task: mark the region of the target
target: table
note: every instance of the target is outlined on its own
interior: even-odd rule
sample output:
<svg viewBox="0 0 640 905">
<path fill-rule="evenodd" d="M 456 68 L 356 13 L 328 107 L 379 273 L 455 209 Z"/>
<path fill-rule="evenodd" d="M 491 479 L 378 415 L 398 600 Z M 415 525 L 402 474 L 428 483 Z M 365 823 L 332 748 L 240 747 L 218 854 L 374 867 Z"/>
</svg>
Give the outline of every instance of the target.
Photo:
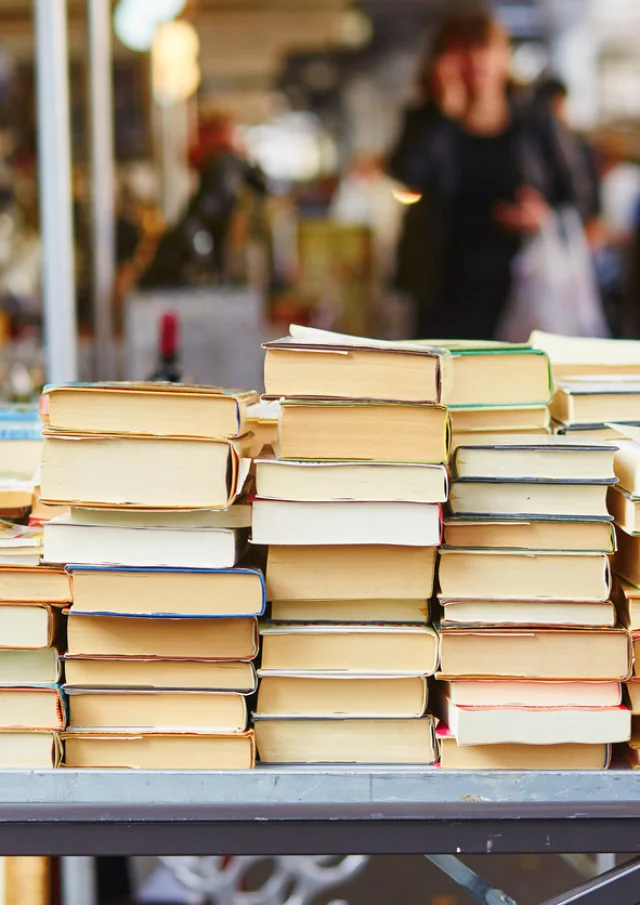
<svg viewBox="0 0 640 905">
<path fill-rule="evenodd" d="M 495 773 L 448 772 L 435 769 L 377 768 L 262 768 L 244 772 L 42 771 L 0 771 L 0 853 L 5 855 L 286 854 L 478 854 L 601 852 L 605 851 L 640 852 L 640 773 L 622 769 L 603 772 Z M 603 898 L 565 899 L 590 905 L 615 901 L 617 905 L 635 905 L 640 899 L 640 861 L 634 872 L 623 868 L 622 882 L 638 891 L 635 898 L 626 898 L 618 886 Z"/>
</svg>

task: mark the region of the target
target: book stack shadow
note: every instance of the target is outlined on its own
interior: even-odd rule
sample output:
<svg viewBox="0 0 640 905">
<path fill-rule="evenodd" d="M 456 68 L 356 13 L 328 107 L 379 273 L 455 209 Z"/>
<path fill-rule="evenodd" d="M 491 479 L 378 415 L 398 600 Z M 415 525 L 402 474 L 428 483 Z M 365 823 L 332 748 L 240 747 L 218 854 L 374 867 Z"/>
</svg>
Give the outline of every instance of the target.
<svg viewBox="0 0 640 905">
<path fill-rule="evenodd" d="M 447 353 L 424 345 L 386 343 L 293 328 L 291 336 L 266 346 L 265 375 L 266 397 L 281 400 L 276 453 L 256 460 L 256 498 L 253 504 L 253 541 L 268 546 L 267 577 L 270 619 L 261 626 L 262 654 L 254 722 L 259 758 L 268 764 L 432 764 L 437 758 L 433 720 L 429 713 L 427 678 L 437 668 L 437 637 L 429 622 L 429 602 L 433 592 L 436 549 L 441 540 L 442 505 L 447 496 L 446 462 L 449 448 L 449 415 L 441 403 Z"/>
<path fill-rule="evenodd" d="M 609 764 L 612 744 L 629 739 L 631 725 L 630 712 L 622 703 L 622 685 L 631 670 L 630 639 L 612 604 L 609 556 L 614 551 L 615 539 L 606 502 L 609 487 L 615 486 L 614 447 L 597 439 L 512 432 L 508 434 L 458 437 L 452 459 L 450 505 L 439 571 L 441 613 L 439 727 L 442 767 L 456 769 L 601 769 Z M 527 386 L 528 396 L 549 394 L 549 381 Z M 514 373 L 518 372 L 516 348 L 511 352 Z"/>
<path fill-rule="evenodd" d="M 258 647 L 257 620 L 265 604 L 264 576 L 258 559 L 246 558 L 251 509 L 241 496 L 249 468 L 247 453 L 252 441 L 246 430 L 247 407 L 256 400 L 256 394 L 174 385 L 139 384 L 53 386 L 45 391 L 48 407 L 41 475 L 43 504 L 70 507 L 70 512 L 44 524 L 44 557 L 47 562 L 66 565 L 71 584 L 65 692 L 68 698 L 68 726 L 64 735 L 64 765 L 77 768 L 246 769 L 254 765 L 254 738 L 248 727 L 246 696 L 255 690 L 254 658 Z"/>
</svg>

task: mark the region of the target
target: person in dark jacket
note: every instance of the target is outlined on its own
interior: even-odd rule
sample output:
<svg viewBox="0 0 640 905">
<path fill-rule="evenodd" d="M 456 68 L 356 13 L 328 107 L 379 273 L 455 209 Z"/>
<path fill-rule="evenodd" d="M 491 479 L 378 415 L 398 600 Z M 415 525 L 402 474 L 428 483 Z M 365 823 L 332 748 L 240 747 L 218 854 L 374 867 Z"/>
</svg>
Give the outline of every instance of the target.
<svg viewBox="0 0 640 905">
<path fill-rule="evenodd" d="M 485 11 L 472 11 L 446 17 L 440 25 L 424 78 L 425 104 L 407 112 L 401 137 L 390 159 L 390 173 L 421 198 L 408 212 L 399 250 L 397 285 L 416 299 L 418 337 L 492 339 L 510 296 L 512 264 L 524 238 L 540 229 L 553 206 L 579 203 L 577 184 L 572 172 L 581 169 L 573 144 L 547 112 L 517 102 L 509 88 L 509 37 L 500 22 Z"/>
</svg>

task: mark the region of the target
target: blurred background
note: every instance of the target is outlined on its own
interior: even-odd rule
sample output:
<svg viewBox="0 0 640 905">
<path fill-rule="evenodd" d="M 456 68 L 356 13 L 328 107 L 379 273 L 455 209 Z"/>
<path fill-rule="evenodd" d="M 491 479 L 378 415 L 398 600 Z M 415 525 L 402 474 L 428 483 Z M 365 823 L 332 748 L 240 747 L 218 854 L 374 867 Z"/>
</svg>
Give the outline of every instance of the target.
<svg viewBox="0 0 640 905">
<path fill-rule="evenodd" d="M 177 314 L 176 348 L 186 376 L 197 381 L 260 386 L 259 342 L 298 322 L 353 333 L 394 338 L 460 336 L 525 340 L 530 325 L 571 333 L 636 337 L 638 221 L 640 190 L 640 4 L 635 0 L 498 0 L 493 4 L 430 0 L 114 0 L 110 5 L 113 109 L 91 110 L 87 0 L 68 0 L 68 53 L 75 275 L 74 301 L 80 347 L 80 376 L 144 378 L 158 370 L 162 314 Z M 34 22 L 32 0 L 3 0 L 0 9 L 0 378 L 5 396 L 22 398 L 43 378 L 41 277 L 46 264 L 40 242 Z M 91 116 L 105 118 L 112 129 L 114 236 L 113 274 L 102 281 L 102 341 L 113 345 L 108 363 L 95 365 L 96 247 L 91 220 L 102 215 L 92 204 Z M 564 248 L 546 225 L 544 260 L 538 228 L 549 205 L 562 224 L 570 215 L 569 242 Z M 428 131 L 445 133 L 443 140 L 456 164 L 429 163 Z M 553 141 L 565 142 L 565 157 L 545 153 L 546 118 L 555 120 Z M 546 180 L 527 174 L 514 149 L 519 141 L 526 149 Z M 583 187 L 561 185 L 563 172 L 581 158 Z M 443 15 L 476 18 L 475 26 L 442 26 Z M 479 10 L 491 13 L 500 27 L 478 21 Z M 511 178 L 495 178 L 509 160 Z M 538 124 L 522 124 L 535 108 Z M 531 297 L 550 298 L 552 311 Z M 434 277 L 432 264 L 444 256 Z"/>
</svg>

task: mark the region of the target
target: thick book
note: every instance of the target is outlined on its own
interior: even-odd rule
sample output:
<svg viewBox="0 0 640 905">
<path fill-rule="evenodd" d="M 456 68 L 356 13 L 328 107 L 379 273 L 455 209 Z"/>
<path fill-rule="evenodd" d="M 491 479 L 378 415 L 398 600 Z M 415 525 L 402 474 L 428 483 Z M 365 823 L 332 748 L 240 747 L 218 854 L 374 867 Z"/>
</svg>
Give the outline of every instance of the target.
<svg viewBox="0 0 640 905">
<path fill-rule="evenodd" d="M 232 506 L 223 510 L 209 510 L 205 509 L 187 510 L 144 510 L 85 508 L 71 507 L 69 513 L 72 524 L 97 527 L 186 529 L 214 529 L 229 530 L 246 529 L 251 527 L 251 504 L 243 493 Z"/>
<path fill-rule="evenodd" d="M 261 569 L 244 567 L 222 570 L 143 569 L 133 568 L 80 566 L 72 565 L 70 569 L 72 579 L 74 600 L 71 612 L 75 614 L 111 615 L 135 617 L 141 616 L 186 618 L 260 616 L 264 612 L 266 597 L 264 578 Z"/>
<path fill-rule="evenodd" d="M 616 527 L 617 549 L 612 559 L 612 566 L 615 573 L 630 584 L 636 587 L 640 587 L 640 535 L 628 535 L 622 528 Z"/>
<path fill-rule="evenodd" d="M 567 424 L 594 424 L 637 420 L 640 407 L 640 375 L 627 379 L 614 380 L 610 378 L 593 379 L 585 378 L 558 381 L 555 393 L 549 407 L 550 413 L 554 420 Z"/>
<path fill-rule="evenodd" d="M 0 603 L 0 638 L 3 649 L 34 651 L 50 647 L 64 640 L 64 621 L 61 610 L 57 607 L 45 604 L 29 604 L 22 602 L 17 604 L 7 603 Z"/>
<path fill-rule="evenodd" d="M 440 504 L 404 502 L 299 502 L 255 499 L 253 505 L 252 540 L 254 544 L 283 546 L 364 545 L 385 545 L 422 547 L 439 546 L 442 539 L 442 509 Z"/>
<path fill-rule="evenodd" d="M 511 744 L 545 745 L 552 744 L 614 744 L 628 741 L 631 736 L 631 713 L 625 706 L 596 708 L 486 707 L 461 707 L 446 699 L 443 706 L 444 719 L 459 746 Z"/>
<path fill-rule="evenodd" d="M 409 463 L 442 464 L 448 461 L 450 445 L 449 413 L 444 406 L 434 405 L 307 401 L 295 400 L 285 402 L 281 407 L 277 455 L 282 459 L 309 460 L 375 461 L 389 463 Z"/>
<path fill-rule="evenodd" d="M 612 602 L 576 602 L 512 600 L 508 601 L 456 599 L 441 599 L 443 627 L 453 625 L 499 627 L 503 626 L 562 627 L 615 627 L 617 620 L 616 610 Z"/>
<path fill-rule="evenodd" d="M 427 680 L 422 677 L 390 677 L 386 678 L 351 676 L 334 677 L 320 672 L 306 675 L 270 674 L 261 675 L 255 715 L 264 718 L 272 717 L 341 718 L 416 718 L 423 716 L 426 710 L 428 699 Z"/>
<path fill-rule="evenodd" d="M 557 551 L 614 553 L 616 543 L 614 526 L 610 523 L 600 522 L 552 521 L 535 521 L 467 519 L 457 517 L 444 520 L 444 542 L 447 547 L 485 549 L 503 549 L 529 551 Z"/>
<path fill-rule="evenodd" d="M 472 481 L 467 479 L 452 481 L 450 496 L 450 508 L 453 515 L 463 517 L 493 518 L 512 517 L 518 519 L 532 519 L 549 520 L 556 519 L 594 521 L 598 520 L 611 521 L 607 506 L 607 484 L 551 483 L 523 483 L 491 481 Z"/>
<path fill-rule="evenodd" d="M 340 625 L 284 623 L 266 623 L 259 628 L 262 638 L 262 656 L 261 667 L 265 674 L 272 671 L 322 671 L 328 674 L 351 673 L 381 675 L 427 676 L 434 674 L 438 665 L 438 637 L 430 627 L 412 624 L 389 625 L 365 623 L 359 624 L 351 623 Z"/>
<path fill-rule="evenodd" d="M 614 462 L 614 468 L 619 481 L 619 488 L 634 498 L 640 497 L 640 428 L 634 428 L 630 426 L 620 426 L 620 431 L 624 431 L 624 435 L 617 441 Z"/>
<path fill-rule="evenodd" d="M 603 744 L 526 745 L 518 744 L 485 745 L 477 746 L 459 746 L 454 736 L 445 729 L 438 728 L 438 739 L 440 747 L 440 765 L 443 769 L 456 770 L 491 771 L 550 771 L 559 772 L 581 770 L 603 770 L 609 767 L 611 759 L 611 746 Z"/>
<path fill-rule="evenodd" d="M 300 462 L 280 460 L 272 456 L 259 459 L 255 462 L 256 495 L 262 499 L 270 499 L 313 502 L 350 500 L 357 501 L 390 502 L 398 501 L 422 503 L 444 503 L 448 496 L 448 484 L 447 473 L 445 466 L 416 464 L 404 465 L 370 462 Z"/>
<path fill-rule="evenodd" d="M 439 566 L 439 578 L 441 594 L 450 599 L 541 600 L 595 602 L 608 600 L 611 589 L 611 575 L 608 557 L 604 554 L 558 552 L 539 552 L 442 548 Z"/>
<path fill-rule="evenodd" d="M 466 440 L 458 445 L 453 454 L 451 466 L 454 477 L 471 481 L 522 482 L 552 482 L 587 484 L 613 484 L 617 481 L 614 469 L 615 448 L 609 445 L 600 445 L 561 436 L 550 436 L 494 435 L 483 439 L 479 445 Z"/>
<path fill-rule="evenodd" d="M 14 731 L 0 731 L 0 769 L 39 770 L 44 770 L 59 767 L 62 754 L 62 747 L 58 733 L 50 730 L 32 730 L 24 731 L 16 730 Z"/>
<path fill-rule="evenodd" d="M 272 546 L 268 550 L 266 577 L 268 599 L 305 601 L 330 600 L 401 599 L 406 600 L 429 599 L 433 594 L 436 551 L 433 547 L 426 548 L 383 546 L 333 546 L 309 547 Z"/>
<path fill-rule="evenodd" d="M 98 508 L 167 509 L 224 509 L 231 506 L 242 490 L 249 470 L 249 461 L 245 458 L 247 438 L 236 441 L 133 436 L 113 437 L 48 433 L 45 438 L 42 457 L 41 480 L 42 499 L 48 504 Z"/>
<path fill-rule="evenodd" d="M 532 405 L 530 406 L 515 406 L 456 408 L 450 409 L 451 425 L 454 447 L 459 441 L 458 437 L 462 434 L 467 435 L 471 433 L 494 433 L 515 432 L 524 433 L 535 432 L 548 433 L 550 425 L 549 408 L 545 405 Z"/>
<path fill-rule="evenodd" d="M 255 720 L 256 741 L 261 762 L 275 764 L 298 764 L 321 763 L 341 764 L 430 765 L 438 758 L 432 717 L 420 719 L 387 719 Z"/>
<path fill-rule="evenodd" d="M 93 658 L 109 657 L 185 660 L 252 660 L 258 653 L 257 623 L 256 619 L 188 619 L 78 615 L 71 612 L 68 618 L 68 654 Z"/>
<path fill-rule="evenodd" d="M 616 707 L 622 704 L 622 683 L 614 681 L 522 681 L 506 679 L 464 679 L 452 680 L 441 687 L 446 697 L 460 707 L 565 707 L 569 708 L 584 707 Z"/>
<path fill-rule="evenodd" d="M 608 489 L 607 502 L 608 509 L 616 524 L 622 528 L 626 534 L 636 535 L 640 535 L 640 497 L 633 495 L 619 486 L 613 486 Z"/>
<path fill-rule="evenodd" d="M 367 339 L 306 328 L 292 327 L 292 335 L 263 345 L 266 351 L 264 374 L 266 398 L 340 398 L 428 403 L 439 403 L 443 397 L 443 383 L 450 377 L 447 366 L 448 354 L 445 350 L 413 342 L 395 342 Z"/>
<path fill-rule="evenodd" d="M 174 528 L 102 526 L 73 523 L 71 514 L 50 520 L 44 527 L 43 562 L 148 567 L 168 567 L 192 569 L 221 569 L 232 568 L 247 550 L 248 530 L 209 528 Z"/>
<path fill-rule="evenodd" d="M 440 634 L 440 670 L 443 678 L 505 678 L 601 681 L 625 681 L 631 673 L 631 646 L 629 633 L 620 629 L 586 630 L 560 629 L 471 629 L 441 629 Z"/>
<path fill-rule="evenodd" d="M 429 600 L 381 599 L 365 599 L 363 600 L 273 600 L 270 605 L 271 618 L 275 621 L 286 622 L 336 622 L 413 623 L 424 624 L 429 622 L 430 610 Z"/>
<path fill-rule="evenodd" d="M 452 407 L 467 406 L 546 405 L 551 397 L 552 383 L 549 357 L 543 352 L 528 346 L 494 342 L 462 341 L 442 342 L 442 346 L 450 352 L 452 376 L 451 388 L 444 401 Z"/>
<path fill-rule="evenodd" d="M 97 658 L 65 656 L 65 689 L 97 689 L 102 688 L 186 690 L 233 691 L 245 694 L 253 693 L 257 687 L 256 669 L 251 662 L 227 662 L 184 660 Z"/>
<path fill-rule="evenodd" d="M 258 394 L 254 392 L 202 386 L 155 382 L 151 383 L 124 383 L 68 384 L 45 387 L 44 392 L 48 402 L 48 429 L 73 433 L 122 434 L 141 434 L 209 438 L 238 437 L 244 434 L 248 406 L 258 401 Z"/>
<path fill-rule="evenodd" d="M 62 735 L 65 750 L 64 767 L 80 769 L 133 769 L 148 770 L 157 769 L 170 771 L 191 770 L 241 770 L 254 768 L 255 762 L 255 748 L 254 733 L 250 731 L 241 734 L 181 733 L 162 734 L 128 733 L 110 733 L 98 735 L 66 733 Z"/>
<path fill-rule="evenodd" d="M 70 689 L 68 701 L 69 714 L 68 727 L 75 732 L 87 730 L 113 731 L 173 732 L 204 731 L 218 733 L 244 732 L 247 722 L 247 709 L 245 697 L 241 694 L 200 691 L 84 689 L 76 690 Z"/>
<path fill-rule="evenodd" d="M 58 686 L 42 687 L 31 687 L 26 685 L 22 687 L 0 687 L 0 729 L 9 730 L 19 729 L 48 730 L 61 730 L 65 728 L 66 722 L 66 711 L 64 699 L 61 691 Z"/>
<path fill-rule="evenodd" d="M 39 685 L 50 686 L 60 682 L 62 673 L 62 665 L 58 650 L 49 646 L 36 649 L 0 649 L 0 686 L 12 686 Z M 51 625 L 44 627 L 41 637 L 51 637 Z M 22 613 L 22 609 L 16 615 L 18 624 Z M 41 610 L 41 606 L 32 609 Z M 3 645 L 5 635 L 3 633 Z"/>
<path fill-rule="evenodd" d="M 619 620 L 622 626 L 632 632 L 640 632 L 640 589 L 630 584 L 617 576 L 616 576 L 613 583 L 612 599 L 616 607 Z"/>
<path fill-rule="evenodd" d="M 5 566 L 0 568 L 0 600 L 7 602 L 37 602 L 57 604 L 61 605 L 69 603 L 72 599 L 70 576 L 62 568 L 38 567 L 19 567 Z"/>
<path fill-rule="evenodd" d="M 620 340 L 580 337 L 570 337 L 536 330 L 532 333 L 529 342 L 536 348 L 546 352 L 550 358 L 554 375 L 559 378 L 570 378 L 577 375 L 606 375 L 615 374 L 640 376 L 640 342 L 633 340 Z"/>
<path fill-rule="evenodd" d="M 633 678 L 627 682 L 625 687 L 628 696 L 629 708 L 634 715 L 640 715 L 640 679 L 636 678 Z"/>
</svg>

